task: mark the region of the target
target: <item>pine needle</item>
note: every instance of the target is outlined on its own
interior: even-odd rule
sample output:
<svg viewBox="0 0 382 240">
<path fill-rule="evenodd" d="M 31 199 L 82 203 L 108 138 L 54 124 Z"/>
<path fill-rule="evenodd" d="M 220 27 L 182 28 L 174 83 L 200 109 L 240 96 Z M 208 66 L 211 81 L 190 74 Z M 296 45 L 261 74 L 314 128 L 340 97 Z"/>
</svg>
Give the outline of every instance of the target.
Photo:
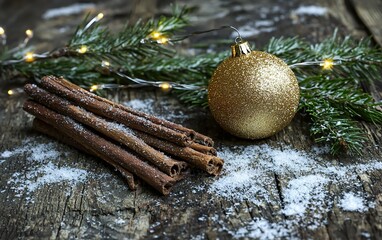
<svg viewBox="0 0 382 240">
<path fill-rule="evenodd" d="M 178 54 L 171 45 L 161 44 L 149 37 L 156 31 L 167 40 L 175 33 L 180 32 L 189 25 L 188 16 L 191 9 L 175 7 L 172 15 L 126 25 L 121 31 L 114 33 L 98 22 L 87 28 L 88 18 L 78 27 L 72 38 L 65 47 L 48 53 L 48 57 L 29 62 L 23 61 L 24 54 L 32 49 L 26 47 L 10 49 L 5 46 L 0 47 L 0 75 L 4 80 L 19 76 L 38 79 L 46 75 L 55 75 L 62 76 L 85 88 L 95 84 L 113 83 L 129 84 L 128 80 L 102 67 L 102 63 L 106 62 L 119 72 L 129 76 L 154 81 L 168 81 L 201 87 L 197 90 L 173 91 L 179 99 L 191 106 L 208 107 L 207 96 L 207 88 L 210 77 L 219 63 L 229 56 L 228 52 L 201 54 L 194 56 Z M 282 58 L 288 65 L 309 61 L 321 61 L 325 59 L 331 59 L 337 63 L 331 71 L 323 70 L 318 65 L 293 68 L 301 88 L 300 112 L 307 114 L 311 120 L 310 130 L 316 141 L 330 144 L 332 153 L 347 151 L 351 153 L 360 153 L 367 138 L 360 124 L 360 120 L 382 125 L 381 102 L 376 102 L 371 95 L 362 90 L 361 84 L 370 84 L 381 80 L 382 50 L 372 45 L 370 39 L 355 41 L 348 37 L 340 38 L 335 30 L 333 36 L 320 43 L 312 44 L 301 38 L 272 38 L 263 50 Z"/>
</svg>

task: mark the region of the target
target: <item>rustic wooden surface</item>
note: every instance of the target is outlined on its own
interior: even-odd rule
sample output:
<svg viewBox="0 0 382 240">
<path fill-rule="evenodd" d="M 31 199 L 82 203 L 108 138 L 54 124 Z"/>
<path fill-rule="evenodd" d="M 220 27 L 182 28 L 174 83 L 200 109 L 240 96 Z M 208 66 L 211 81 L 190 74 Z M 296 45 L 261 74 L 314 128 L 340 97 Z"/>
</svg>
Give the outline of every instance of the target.
<svg viewBox="0 0 382 240">
<path fill-rule="evenodd" d="M 102 178 L 91 178 L 87 182 L 68 187 L 65 183 L 47 185 L 30 194 L 17 195 L 8 179 L 16 172 L 26 175 L 30 169 L 26 157 L 10 158 L 0 164 L 0 239 L 26 238 L 61 239 L 74 238 L 99 239 L 103 238 L 124 239 L 156 238 L 165 239 L 231 239 L 231 233 L 221 228 L 238 229 L 247 221 L 263 216 L 276 221 L 286 217 L 275 213 L 283 207 L 282 192 L 289 180 L 275 175 L 273 184 L 269 186 L 269 191 L 274 200 L 271 205 L 257 206 L 247 201 L 238 203 L 210 194 L 206 190 L 192 191 L 192 186 L 212 183 L 214 179 L 198 172 L 192 174 L 189 180 L 181 182 L 168 197 L 160 196 L 143 183 L 135 192 L 129 191 L 122 178 L 104 163 L 61 144 L 55 146 L 63 153 L 55 164 L 88 170 L 97 175 L 107 174 Z M 377 43 L 382 44 L 381 37 L 382 28 L 380 23 L 382 8 L 379 0 L 361 1 L 354 0 L 286 1 L 271 1 L 261 0 L 254 3 L 250 0 L 218 1 L 192 0 L 183 2 L 200 7 L 193 18 L 195 29 L 206 29 L 223 25 L 240 26 L 250 20 L 261 19 L 261 9 L 277 7 L 280 11 L 270 12 L 267 17 L 283 16 L 284 20 L 278 21 L 273 31 L 247 37 L 261 46 L 272 36 L 288 36 L 301 35 L 312 41 L 319 41 L 330 35 L 336 27 L 341 34 L 351 34 L 358 38 L 372 33 Z M 273 146 L 285 145 L 302 150 L 310 150 L 313 143 L 308 133 L 308 123 L 298 114 L 290 126 L 275 136 L 261 141 L 247 141 L 234 138 L 225 133 L 216 125 L 208 111 L 196 109 L 187 109 L 170 96 L 157 91 L 119 91 L 110 96 L 114 101 L 124 102 L 131 99 L 154 99 L 154 107 L 159 111 L 183 110 L 187 117 L 176 121 L 214 138 L 218 146 L 240 146 L 266 144 Z M 330 239 L 382 239 L 382 171 L 373 171 L 358 175 L 363 188 L 355 189 L 375 199 L 375 208 L 363 213 L 345 212 L 336 207 L 327 213 L 328 223 L 313 231 L 301 226 L 297 238 Z M 58 31 L 64 27 L 72 28 L 81 21 L 84 13 L 45 21 L 40 16 L 48 9 L 68 5 L 75 1 L 54 1 L 0 0 L 0 25 L 7 27 L 10 41 L 20 39 L 25 28 L 36 29 L 34 42 L 44 42 L 38 46 L 42 49 L 62 44 L 70 35 L 70 31 Z M 25 98 L 23 94 L 12 97 L 6 95 L 7 89 L 21 83 L 10 83 L 1 78 L 0 117 L 0 152 L 20 146 L 24 139 L 33 137 L 42 143 L 52 142 L 49 138 L 41 137 L 31 130 L 31 117 L 21 110 Z M 147 17 L 169 11 L 169 1 L 131 1 L 113 0 L 96 3 L 94 11 L 103 11 L 107 17 L 105 21 L 117 28 L 127 20 L 133 21 L 141 17 Z M 380 127 L 364 124 L 369 133 L 369 142 L 364 152 L 364 158 L 382 159 L 380 146 L 382 138 Z M 325 16 L 302 17 L 290 11 L 301 5 L 317 5 L 329 8 Z M 196 37 L 193 41 L 200 42 L 213 38 L 228 38 L 230 33 L 222 32 L 217 35 Z M 163 109 L 161 101 L 171 102 L 173 107 Z M 340 190 L 330 186 L 328 190 L 334 195 Z M 340 160 L 352 162 L 353 158 L 344 156 Z M 376 86 L 374 94 L 381 95 Z M 331 157 L 329 163 L 340 159 Z M 124 224 L 115 224 L 122 219 Z"/>
</svg>

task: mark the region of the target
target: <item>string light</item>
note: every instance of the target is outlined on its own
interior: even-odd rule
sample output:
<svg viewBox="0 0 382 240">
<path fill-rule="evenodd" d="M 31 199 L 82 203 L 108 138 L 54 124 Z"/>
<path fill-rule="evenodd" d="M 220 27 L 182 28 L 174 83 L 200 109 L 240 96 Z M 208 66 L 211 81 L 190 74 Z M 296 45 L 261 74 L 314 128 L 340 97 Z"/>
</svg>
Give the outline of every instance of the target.
<svg viewBox="0 0 382 240">
<path fill-rule="evenodd" d="M 161 44 L 165 44 L 169 42 L 169 39 L 166 37 L 162 37 L 156 41 Z"/>
<path fill-rule="evenodd" d="M 162 36 L 162 34 L 161 33 L 157 31 L 153 31 L 150 35 L 150 36 L 153 40 L 157 40 L 161 38 Z"/>
<path fill-rule="evenodd" d="M 171 84 L 167 82 L 162 82 L 164 83 L 160 83 L 159 86 L 162 90 L 168 90 L 172 88 L 172 85 Z"/>
<path fill-rule="evenodd" d="M 6 37 L 4 28 L 0 27 L 0 40 L 2 45 L 5 45 L 6 43 Z"/>
<path fill-rule="evenodd" d="M 87 46 L 83 45 L 76 51 L 81 54 L 82 54 L 86 53 L 88 49 Z"/>
<path fill-rule="evenodd" d="M 98 22 L 100 20 L 104 17 L 104 14 L 103 13 L 99 13 L 96 18 Z"/>
<path fill-rule="evenodd" d="M 174 82 L 169 82 L 151 81 L 138 78 L 134 78 L 127 75 L 119 71 L 117 71 L 110 67 L 110 62 L 103 60 L 101 66 L 106 67 L 112 72 L 116 74 L 120 77 L 128 80 L 136 84 L 136 85 L 107 84 L 94 85 L 89 88 L 91 92 L 102 89 L 113 89 L 134 87 L 146 87 L 148 86 L 161 88 L 164 92 L 172 89 L 184 90 L 203 91 L 207 89 L 204 87 L 187 84 L 176 83 Z M 327 59 L 319 61 L 312 61 L 297 63 L 289 65 L 290 68 L 294 68 L 304 66 L 322 66 L 326 70 L 332 69 L 334 65 L 341 64 L 343 60 L 338 60 L 334 61 L 333 59 Z"/>
<path fill-rule="evenodd" d="M 24 57 L 24 60 L 29 63 L 33 62 L 35 60 L 34 53 L 32 52 L 27 52 Z"/>
<path fill-rule="evenodd" d="M 29 29 L 28 29 L 25 31 L 26 37 L 22 43 L 17 47 L 20 48 L 20 49 L 25 47 L 28 43 L 29 41 L 33 36 L 33 31 Z"/>
<path fill-rule="evenodd" d="M 133 87 L 144 87 L 151 86 L 158 87 L 165 91 L 172 89 L 198 91 L 196 90 L 203 91 L 207 89 L 204 87 L 187 84 L 184 84 L 172 82 L 166 82 L 150 81 L 138 78 L 134 78 L 127 75 L 121 72 L 113 70 L 112 68 L 109 68 L 110 71 L 116 74 L 120 77 L 126 79 L 135 83 L 136 85 Z M 290 68 L 294 68 L 304 66 L 321 66 L 325 69 L 332 69 L 334 65 L 342 64 L 343 60 L 336 59 L 335 63 L 333 59 L 326 59 L 319 61 L 312 61 L 297 63 L 289 65 Z M 125 88 L 131 87 L 131 85 L 109 84 L 103 84 L 99 85 L 96 85 L 96 89 L 102 89 L 106 88 L 110 89 Z M 102 61 L 102 66 L 109 67 L 110 63 L 106 61 Z"/>
<path fill-rule="evenodd" d="M 126 88 L 137 87 L 137 85 L 129 85 L 113 84 L 99 84 L 97 85 L 92 85 L 89 89 L 89 91 L 93 92 L 93 91 L 105 89 L 117 89 Z"/>
<path fill-rule="evenodd" d="M 98 85 L 92 85 L 90 88 L 90 92 L 93 92 L 99 89 Z"/>
<path fill-rule="evenodd" d="M 154 31 L 149 34 L 149 38 L 150 38 L 160 44 L 167 44 L 169 42 L 169 38 L 165 36 L 161 33 L 158 31 Z"/>
<path fill-rule="evenodd" d="M 338 65 L 342 64 L 343 60 L 344 62 L 345 60 L 338 59 L 335 61 L 332 59 L 324 59 L 326 60 L 316 61 L 310 61 L 297 63 L 289 65 L 289 67 L 293 69 L 293 68 L 307 66 L 320 66 L 324 69 L 322 70 L 330 70 L 335 66 L 333 65 Z"/>
<path fill-rule="evenodd" d="M 322 66 L 323 70 L 331 70 L 333 68 L 334 64 L 334 63 L 333 59 L 325 59 L 322 64 L 319 65 Z"/>
<path fill-rule="evenodd" d="M 104 67 L 110 67 L 110 62 L 106 61 L 107 60 L 103 60 L 101 64 L 103 68 Z"/>
<path fill-rule="evenodd" d="M 130 85 L 110 84 L 106 84 L 92 85 L 89 90 L 93 92 L 94 91 L 106 88 L 118 88 L 141 87 L 149 86 L 158 87 L 164 90 L 177 89 L 184 90 L 203 91 L 207 89 L 205 87 L 197 86 L 190 84 L 184 84 L 173 82 L 150 81 L 148 80 L 131 77 L 119 71 L 112 68 L 110 62 L 103 60 L 101 63 L 102 67 L 106 68 L 110 71 L 122 78 L 126 79 L 134 83 Z M 240 42 L 242 39 L 238 30 L 231 26 L 222 26 L 222 27 L 205 31 L 195 32 L 185 36 L 173 39 L 169 38 L 159 31 L 155 30 L 150 33 L 146 39 L 150 39 L 155 41 L 160 44 L 165 44 L 182 40 L 194 35 L 205 33 L 228 28 L 235 30 L 238 35 L 234 42 Z M 296 63 L 288 66 L 292 68 L 303 66 L 320 66 L 325 70 L 330 70 L 335 65 L 342 64 L 341 60 L 334 61 L 332 58 L 319 61 L 315 61 Z M 9 60 L 1 63 L 6 65 L 24 61 L 29 63 L 38 60 L 51 57 L 49 54 L 43 54 L 39 55 L 28 51 L 22 59 Z M 79 34 L 81 34 L 91 27 L 94 23 L 99 21 L 104 18 L 104 14 L 102 12 L 90 20 L 84 28 Z M 25 32 L 27 37 L 25 41 L 25 46 L 29 39 L 33 37 L 33 31 L 28 28 Z M 85 44 L 76 50 L 81 54 L 88 52 L 88 48 Z M 4 29 L 0 26 L 0 40 L 3 39 L 3 45 L 6 38 Z M 8 94 L 12 95 L 16 92 L 9 89 Z"/>
<path fill-rule="evenodd" d="M 82 31 L 79 31 L 79 33 L 80 35 L 84 33 L 87 30 L 96 22 L 100 21 L 104 16 L 104 14 L 103 13 L 99 13 L 98 15 L 89 21 Z"/>
<path fill-rule="evenodd" d="M 26 34 L 28 38 L 32 38 L 33 36 L 33 31 L 29 29 L 28 28 L 25 32 L 25 34 Z"/>
<path fill-rule="evenodd" d="M 23 88 L 12 88 L 14 89 L 9 89 L 7 92 L 8 95 L 11 96 L 16 96 L 23 93 Z"/>
</svg>

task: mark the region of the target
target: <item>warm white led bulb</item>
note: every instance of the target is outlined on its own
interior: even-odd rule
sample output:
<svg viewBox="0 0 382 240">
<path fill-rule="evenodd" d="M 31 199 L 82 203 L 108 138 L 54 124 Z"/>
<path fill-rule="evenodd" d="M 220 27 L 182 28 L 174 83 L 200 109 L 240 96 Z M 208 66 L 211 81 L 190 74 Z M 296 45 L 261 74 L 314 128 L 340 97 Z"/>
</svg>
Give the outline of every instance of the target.
<svg viewBox="0 0 382 240">
<path fill-rule="evenodd" d="M 87 46 L 84 45 L 80 47 L 77 51 L 78 53 L 82 54 L 86 53 L 88 49 Z"/>
<path fill-rule="evenodd" d="M 103 13 L 99 13 L 96 18 L 97 18 L 98 21 L 102 19 L 104 16 L 104 14 Z"/>
<path fill-rule="evenodd" d="M 32 38 L 33 36 L 33 31 L 29 29 L 27 30 L 25 31 L 27 32 L 25 32 L 28 38 Z"/>
<path fill-rule="evenodd" d="M 167 82 L 162 82 L 164 83 L 159 84 L 159 87 L 163 90 L 167 90 L 173 87 L 172 86 L 171 84 Z"/>
<path fill-rule="evenodd" d="M 90 88 L 91 93 L 92 92 L 98 90 L 98 85 L 92 85 Z"/>
<path fill-rule="evenodd" d="M 32 52 L 27 52 L 24 57 L 24 60 L 29 63 L 33 62 L 35 60 L 34 53 Z"/>
<path fill-rule="evenodd" d="M 333 68 L 334 62 L 332 59 L 325 59 L 323 63 L 321 65 L 324 70 L 331 70 Z"/>
</svg>

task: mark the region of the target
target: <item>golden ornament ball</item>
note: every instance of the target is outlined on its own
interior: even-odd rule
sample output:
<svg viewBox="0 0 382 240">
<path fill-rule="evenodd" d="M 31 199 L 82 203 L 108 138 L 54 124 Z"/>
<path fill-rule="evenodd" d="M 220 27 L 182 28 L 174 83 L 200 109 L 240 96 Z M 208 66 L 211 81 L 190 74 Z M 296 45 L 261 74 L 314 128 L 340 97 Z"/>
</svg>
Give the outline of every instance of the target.
<svg viewBox="0 0 382 240">
<path fill-rule="evenodd" d="M 240 42 L 232 47 L 232 57 L 225 60 L 218 66 L 213 75 L 208 88 L 208 103 L 213 116 L 223 129 L 236 136 L 249 139 L 262 139 L 273 135 L 281 130 L 288 125 L 293 118 L 297 110 L 300 96 L 299 88 L 297 80 L 293 72 L 284 61 L 269 53 L 258 51 L 251 51 L 247 42 Z"/>
</svg>

